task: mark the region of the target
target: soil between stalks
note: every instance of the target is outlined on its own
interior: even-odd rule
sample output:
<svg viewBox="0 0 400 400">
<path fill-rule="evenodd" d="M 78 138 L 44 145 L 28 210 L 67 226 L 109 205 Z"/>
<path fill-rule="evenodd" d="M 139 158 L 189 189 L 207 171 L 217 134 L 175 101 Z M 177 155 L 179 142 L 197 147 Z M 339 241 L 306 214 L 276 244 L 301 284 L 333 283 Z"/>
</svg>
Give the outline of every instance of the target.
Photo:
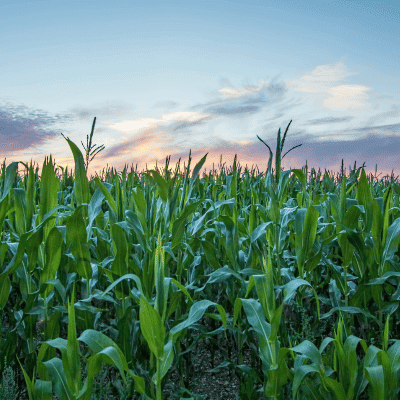
<svg viewBox="0 0 400 400">
<path fill-rule="evenodd" d="M 206 372 L 212 369 L 211 359 L 212 355 L 207 342 L 212 340 L 208 338 L 203 338 L 197 343 L 195 351 L 190 353 L 194 370 L 194 376 L 190 377 L 191 392 L 196 395 L 200 395 L 202 399 L 213 400 L 239 400 L 240 383 L 233 369 L 229 374 L 229 367 L 225 367 L 219 372 Z M 218 347 L 215 351 L 214 356 L 214 368 L 218 367 L 222 362 L 227 361 L 227 345 L 231 346 L 231 361 L 236 364 L 237 360 L 237 352 L 233 345 L 221 334 L 216 337 L 218 343 Z M 179 399 L 179 396 L 173 396 L 173 393 L 178 391 L 180 387 L 180 375 L 177 367 L 171 375 L 163 391 L 163 399 L 168 400 L 172 400 Z M 247 348 L 243 352 L 243 364 L 250 366 L 252 357 L 251 350 Z M 200 333 L 192 331 L 192 335 L 193 339 L 197 339 Z M 255 383 L 254 392 L 263 386 L 259 383 Z M 256 336 L 252 331 L 248 334 Z M 259 399 L 263 398 L 261 394 Z"/>
</svg>

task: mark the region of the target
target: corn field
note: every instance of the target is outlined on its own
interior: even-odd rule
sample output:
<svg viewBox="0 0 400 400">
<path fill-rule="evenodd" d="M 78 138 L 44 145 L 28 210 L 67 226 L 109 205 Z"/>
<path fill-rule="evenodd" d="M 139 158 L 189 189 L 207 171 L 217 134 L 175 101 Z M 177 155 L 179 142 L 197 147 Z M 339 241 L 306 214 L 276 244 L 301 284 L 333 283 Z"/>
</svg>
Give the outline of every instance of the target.
<svg viewBox="0 0 400 400">
<path fill-rule="evenodd" d="M 3 376 L 0 397 L 11 400 L 4 378 L 6 372 L 14 374 L 18 391 L 14 398 L 34 400 L 94 400 L 96 381 L 106 365 L 114 375 L 102 379 L 115 382 L 113 398 L 156 400 L 207 398 L 194 391 L 195 383 L 202 378 L 195 360 L 200 345 L 206 343 L 212 359 L 222 342 L 228 343 L 221 363 L 212 366 L 211 374 L 224 370 L 239 383 L 235 391 L 236 399 L 338 399 L 398 399 L 400 388 L 400 321 L 399 316 L 400 288 L 400 186 L 393 177 L 379 181 L 360 167 L 337 175 L 306 168 L 283 171 L 281 165 L 283 145 L 289 125 L 282 140 L 279 128 L 274 170 L 272 166 L 273 153 L 269 147 L 268 168 L 265 174 L 242 169 L 235 161 L 229 172 L 224 167 L 199 176 L 207 154 L 190 171 L 191 157 L 181 173 L 179 162 L 173 174 L 167 158 L 164 170 L 122 171 L 120 175 L 112 168 L 89 180 L 87 174 L 90 146 L 88 141 L 86 161 L 76 145 L 66 138 L 75 160 L 75 176 L 66 170 L 58 175 L 51 156 L 45 159 L 40 177 L 33 167 L 20 162 L 3 164 L 0 179 L 0 307 L 1 311 L 0 372 Z M 18 176 L 18 163 L 27 169 L 24 177 Z"/>
</svg>

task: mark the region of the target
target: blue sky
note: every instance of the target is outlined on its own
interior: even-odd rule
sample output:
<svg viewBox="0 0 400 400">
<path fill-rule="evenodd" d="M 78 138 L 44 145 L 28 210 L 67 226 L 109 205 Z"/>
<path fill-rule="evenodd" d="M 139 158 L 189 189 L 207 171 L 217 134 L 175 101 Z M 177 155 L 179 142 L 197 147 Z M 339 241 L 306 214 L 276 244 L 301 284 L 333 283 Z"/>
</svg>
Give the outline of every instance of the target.
<svg viewBox="0 0 400 400">
<path fill-rule="evenodd" d="M 207 160 L 202 171 L 217 168 L 221 155 L 226 167 L 232 166 L 235 153 L 241 166 L 266 171 L 269 154 L 267 147 L 257 139 L 258 134 L 275 152 L 278 128 L 283 133 L 291 120 L 283 151 L 302 144 L 284 157 L 283 169 L 300 168 L 307 162 L 310 167 L 339 172 L 342 158 L 346 169 L 365 163 L 367 172 L 375 173 L 376 164 L 380 178 L 394 170 L 395 177 L 400 174 L 400 3 L 396 1 L 245 1 L 147 1 L 145 6 L 143 1 L 36 1 L 2 0 L 0 7 L 1 22 L 0 27 L 0 160 L 34 162 L 41 168 L 46 156 L 51 155 L 56 164 L 74 169 L 73 155 L 61 133 L 68 137 L 86 154 L 82 145 L 90 133 L 94 116 L 97 120 L 92 143 L 106 146 L 89 164 L 88 177 L 111 165 L 119 172 L 126 166 L 141 169 L 164 166 L 166 156 L 171 155 L 170 168 L 181 158 L 181 171 L 192 150 L 192 167 L 208 152 Z"/>
</svg>

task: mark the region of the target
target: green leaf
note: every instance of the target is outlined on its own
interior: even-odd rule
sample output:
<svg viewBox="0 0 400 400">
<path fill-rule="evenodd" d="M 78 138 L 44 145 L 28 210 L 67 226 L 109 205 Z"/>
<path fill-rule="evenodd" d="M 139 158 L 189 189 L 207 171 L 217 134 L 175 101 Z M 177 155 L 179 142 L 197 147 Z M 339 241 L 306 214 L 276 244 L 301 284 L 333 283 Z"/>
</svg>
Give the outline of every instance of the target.
<svg viewBox="0 0 400 400">
<path fill-rule="evenodd" d="M 328 386 L 330 390 L 334 393 L 337 400 L 346 399 L 346 394 L 343 385 L 333 379 L 326 376 L 323 376 L 323 380 L 326 386 Z"/>
<path fill-rule="evenodd" d="M 118 369 L 123 380 L 124 380 L 125 384 L 127 384 L 126 378 L 124 372 L 127 368 L 126 360 L 123 361 L 119 352 L 115 347 L 115 344 L 114 346 L 110 346 L 105 348 L 99 352 L 94 355 L 96 356 L 100 356 L 103 361 L 107 364 L 109 365 L 116 366 Z"/>
<path fill-rule="evenodd" d="M 66 377 L 62 361 L 58 358 L 54 358 L 50 360 L 43 363 L 46 367 L 51 379 L 55 393 L 56 393 L 60 400 L 75 400 L 75 397 L 68 386 Z"/>
<path fill-rule="evenodd" d="M 283 309 L 284 304 L 282 303 L 275 311 L 272 318 L 271 323 L 271 330 L 270 341 L 274 341 L 277 340 L 277 337 L 281 320 Z"/>
<path fill-rule="evenodd" d="M 75 171 L 74 190 L 77 201 L 78 207 L 84 203 L 89 204 L 89 193 L 90 195 L 89 187 L 84 160 L 81 152 L 77 146 L 70 140 L 64 137 L 67 141 L 73 154 L 75 163 Z"/>
<path fill-rule="evenodd" d="M 169 333 L 169 338 L 173 337 L 175 339 L 178 333 L 187 328 L 198 321 L 198 320 L 202 318 L 207 308 L 212 305 L 216 305 L 217 304 L 208 300 L 202 300 L 197 302 L 192 305 L 190 309 L 188 318 L 186 320 L 172 328 Z"/>
<path fill-rule="evenodd" d="M 271 327 L 269 323 L 265 321 L 265 316 L 263 312 L 262 308 L 259 302 L 254 299 L 241 299 L 246 314 L 249 322 L 253 327 L 258 335 L 260 345 L 260 349 L 268 363 L 275 365 L 277 361 L 276 358 L 277 355 L 274 350 L 275 343 L 270 343 Z"/>
<path fill-rule="evenodd" d="M 157 358 L 157 359 L 161 359 L 163 357 L 163 353 L 165 334 L 165 329 L 162 323 L 162 320 L 159 314 L 147 301 L 143 294 L 140 299 L 140 308 L 139 312 L 140 324 L 141 331 L 143 335 L 147 342 L 150 349 Z"/>
<path fill-rule="evenodd" d="M 60 350 L 62 354 L 66 354 L 67 350 L 67 340 L 62 338 L 58 338 L 54 339 L 46 341 L 49 345 Z"/>
<path fill-rule="evenodd" d="M 61 248 L 63 240 L 62 236 L 58 228 L 54 226 L 49 233 L 45 245 L 46 257 L 46 261 L 43 269 L 40 276 L 40 285 L 41 285 L 47 282 L 51 279 L 55 279 L 56 274 L 58 269 L 60 265 L 61 257 Z M 53 289 L 53 285 L 49 284 L 46 289 L 43 296 L 41 295 L 43 299 L 47 298 Z"/>
<path fill-rule="evenodd" d="M 35 381 L 34 391 L 34 395 L 35 397 L 31 400 L 52 400 L 53 396 L 52 395 L 52 382 L 50 381 L 38 380 Z"/>
<path fill-rule="evenodd" d="M 182 291 L 188 298 L 191 304 L 193 304 L 193 300 L 186 288 L 180 283 L 173 278 L 171 279 L 171 283 L 172 283 Z"/>
<path fill-rule="evenodd" d="M 123 276 L 114 281 L 111 285 L 107 287 L 103 294 L 105 295 L 106 294 L 113 289 L 116 285 L 122 281 L 127 279 L 131 279 L 135 281 L 139 291 L 142 295 L 142 292 L 143 294 L 141 282 L 139 277 L 134 274 L 127 274 Z"/>
<path fill-rule="evenodd" d="M 360 308 L 356 307 L 337 306 L 339 307 L 337 307 L 332 308 L 328 313 L 321 315 L 321 319 L 329 318 L 330 315 L 337 311 L 340 311 L 352 314 L 362 314 L 367 317 L 372 319 L 381 326 L 382 325 L 380 321 L 374 316 L 368 312 Z"/>
<path fill-rule="evenodd" d="M 31 380 L 26 372 L 22 366 L 22 365 L 20 361 L 18 357 L 17 360 L 23 372 L 24 377 L 27 385 L 29 400 L 33 400 L 34 392 L 34 386 L 35 372 L 34 370 L 32 381 Z"/>
<path fill-rule="evenodd" d="M 194 203 L 185 206 L 183 210 L 180 214 L 178 218 L 173 222 L 172 231 L 172 243 L 171 247 L 173 251 L 174 250 L 181 245 L 183 236 L 185 231 L 186 222 L 189 217 L 193 215 L 193 214 L 196 209 L 203 201 L 200 200 Z"/>
<path fill-rule="evenodd" d="M 91 279 L 92 275 L 91 258 L 87 236 L 86 225 L 81 213 L 81 208 L 77 207 L 73 214 L 68 217 L 65 221 L 67 231 L 66 234 L 66 240 L 67 246 L 71 248 L 71 251 L 77 266 L 75 271 L 83 278 L 87 280 Z"/>
<path fill-rule="evenodd" d="M 251 237 L 250 242 L 253 243 L 259 238 L 264 236 L 266 233 L 266 229 L 268 226 L 273 224 L 273 222 L 272 221 L 268 221 L 270 222 L 262 223 L 256 227 L 251 234 Z"/>
<path fill-rule="evenodd" d="M 275 299 L 274 282 L 274 270 L 272 266 L 271 257 L 271 250 L 268 253 L 268 259 L 267 266 L 263 256 L 263 262 L 264 276 L 255 275 L 254 277 L 257 293 L 260 299 L 260 302 L 263 307 L 264 312 L 271 323 L 276 307 Z"/>
<path fill-rule="evenodd" d="M 295 250 L 297 258 L 297 264 L 300 274 L 300 278 L 303 278 L 302 273 L 304 270 L 304 264 L 307 259 L 310 258 L 313 245 L 315 241 L 318 222 L 319 213 L 313 205 L 309 205 L 308 209 L 297 209 L 296 213 L 295 224 L 296 235 L 295 236 Z"/>
<path fill-rule="evenodd" d="M 298 391 L 303 380 L 306 376 L 307 374 L 312 373 L 318 373 L 320 372 L 316 365 L 302 365 L 296 369 L 293 381 L 292 392 L 293 390 L 293 398 L 295 398 Z"/>
<path fill-rule="evenodd" d="M 63 363 L 67 378 L 68 383 L 70 387 L 74 387 L 74 393 L 76 393 L 80 390 L 82 385 L 81 380 L 80 353 L 79 344 L 77 340 L 75 318 L 75 308 L 74 304 L 75 298 L 75 284 L 73 288 L 71 300 L 68 304 L 68 333 L 66 357 L 63 353 Z"/>
<path fill-rule="evenodd" d="M 384 249 L 382 257 L 382 263 L 380 267 L 380 271 L 383 271 L 384 266 L 385 262 L 391 260 L 399 247 L 400 237 L 400 218 L 396 218 L 392 225 L 388 228 L 386 240 Z"/>
<path fill-rule="evenodd" d="M 96 177 L 94 179 L 96 184 L 101 191 L 105 197 L 108 203 L 114 212 L 117 214 L 117 206 L 114 199 L 113 198 L 110 193 L 107 189 L 105 185 Z M 110 187 L 112 186 L 110 185 L 109 185 Z"/>
<path fill-rule="evenodd" d="M 305 192 L 307 183 L 307 179 L 304 173 L 301 169 L 292 169 L 291 172 L 292 173 L 298 178 L 301 184 L 302 190 L 304 192 Z"/>
<path fill-rule="evenodd" d="M 291 350 L 302 354 L 309 358 L 316 366 L 318 368 L 318 372 L 320 372 L 324 370 L 324 368 L 321 355 L 318 349 L 314 344 L 307 340 L 304 340 L 303 342 L 296 346 L 290 349 Z"/>
<path fill-rule="evenodd" d="M 27 217 L 26 213 L 27 209 L 26 204 L 26 194 L 24 189 L 17 188 L 13 188 L 14 197 L 15 217 L 15 223 L 16 229 L 18 234 L 21 235 L 27 231 L 27 221 L 26 217 Z"/>
<path fill-rule="evenodd" d="M 164 377 L 170 368 L 173 362 L 174 358 L 174 353 L 173 342 L 172 337 L 164 347 L 164 353 L 159 366 L 160 370 L 153 375 L 152 380 L 156 385 L 157 383 L 157 376 L 158 374 L 160 380 Z"/>
<path fill-rule="evenodd" d="M 366 213 L 362 216 L 364 220 L 365 224 L 365 232 L 369 232 L 371 228 L 372 224 L 373 217 L 372 210 L 372 206 L 373 198 L 370 186 L 368 182 L 366 174 L 364 168 L 362 168 L 361 176 L 359 180 L 357 189 L 356 198 L 358 201 L 359 205 L 363 205 Z"/>
<path fill-rule="evenodd" d="M 168 185 L 164 178 L 162 177 L 161 176 L 157 170 L 152 170 L 148 172 L 152 173 L 154 179 L 157 186 L 158 193 L 163 202 L 167 202 L 168 196 Z"/>
<path fill-rule="evenodd" d="M 4 277 L 0 277 L 0 309 L 2 310 L 5 306 L 8 300 L 10 292 L 11 284 L 10 280 L 8 276 L 2 276 Z"/>
<path fill-rule="evenodd" d="M 11 162 L 7 167 L 5 174 L 4 182 L 2 188 L 3 190 L 0 189 L 0 227 L 3 232 L 3 225 L 5 217 L 9 210 L 9 197 L 11 202 L 11 196 L 9 196 L 11 190 L 14 182 L 17 175 L 18 162 Z M 2 176 L 4 176 L 4 168 L 3 172 Z M 5 162 L 4 165 L 5 167 Z"/>
<path fill-rule="evenodd" d="M 283 300 L 284 303 L 290 301 L 295 294 L 298 287 L 305 285 L 306 286 L 310 286 L 314 293 L 314 298 L 316 299 L 317 307 L 318 318 L 320 318 L 320 314 L 319 299 L 317 294 L 315 290 L 310 283 L 304 280 L 299 278 L 295 278 L 290 281 L 284 286 L 284 290 L 285 296 Z"/>
<path fill-rule="evenodd" d="M 372 400 L 380 400 L 385 399 L 385 379 L 382 365 L 371 367 L 365 367 L 364 372 L 365 370 L 365 375 L 371 386 L 372 392 Z"/>
<path fill-rule="evenodd" d="M 233 325 L 235 326 L 240 312 L 242 307 L 242 302 L 241 298 L 236 298 L 234 304 L 234 318 Z M 249 277 L 252 278 L 252 277 L 253 276 Z M 250 283 L 250 280 L 249 281 Z M 254 280 L 253 281 L 254 283 Z M 247 298 L 247 295 L 246 296 Z"/>
<path fill-rule="evenodd" d="M 206 153 L 206 155 L 196 164 L 192 174 L 192 176 L 190 179 L 190 181 L 188 193 L 186 199 L 185 206 L 186 206 L 190 198 L 191 193 L 195 182 L 197 178 L 198 174 L 201 169 L 203 165 L 206 160 L 208 153 Z M 184 190 L 183 195 L 185 192 Z"/>
<path fill-rule="evenodd" d="M 116 343 L 110 338 L 101 332 L 90 329 L 86 329 L 81 335 L 78 340 L 83 342 L 96 354 L 101 352 L 109 347 L 113 347 L 117 352 L 121 361 L 124 370 L 128 372 L 128 366 L 124 355 Z M 117 366 L 117 364 L 115 363 L 111 365 Z"/>
<path fill-rule="evenodd" d="M 51 215 L 55 216 L 56 212 L 55 208 L 57 207 L 57 192 L 59 183 L 55 175 L 54 167 L 51 154 L 49 160 L 45 159 L 42 170 L 42 174 L 40 184 L 40 209 L 38 218 L 38 222 L 44 220 L 45 216 L 48 212 L 52 213 Z M 51 220 L 44 228 L 44 240 L 46 240 L 48 236 L 49 232 L 55 225 L 55 220 Z"/>
<path fill-rule="evenodd" d="M 391 370 L 393 374 L 397 374 L 400 369 L 400 340 L 396 340 L 394 344 L 389 348 L 387 352 L 389 357 L 391 366 Z"/>
</svg>

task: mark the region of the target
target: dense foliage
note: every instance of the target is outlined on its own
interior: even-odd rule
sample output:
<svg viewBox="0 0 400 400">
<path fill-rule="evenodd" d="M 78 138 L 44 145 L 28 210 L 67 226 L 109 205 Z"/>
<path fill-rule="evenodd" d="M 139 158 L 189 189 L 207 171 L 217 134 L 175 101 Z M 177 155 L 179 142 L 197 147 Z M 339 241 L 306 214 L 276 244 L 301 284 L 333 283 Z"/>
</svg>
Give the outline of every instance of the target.
<svg viewBox="0 0 400 400">
<path fill-rule="evenodd" d="M 24 178 L 17 176 L 17 161 L 3 169 L 0 179 L 0 307 L 1 311 L 0 374 L 11 364 L 23 371 L 29 399 L 51 399 L 55 392 L 59 399 L 89 400 L 92 396 L 94 381 L 105 363 L 120 374 L 128 398 L 161 400 L 172 371 L 179 371 L 181 388 L 176 398 L 190 393 L 197 344 L 209 337 L 224 337 L 237 351 L 237 359 L 227 358 L 218 368 L 232 368 L 241 382 L 238 395 L 240 399 L 272 398 L 277 399 L 397 399 L 400 386 L 399 296 L 400 187 L 393 179 L 379 182 L 372 175 L 368 178 L 363 167 L 336 176 L 306 168 L 282 171 L 280 166 L 283 143 L 279 129 L 275 172 L 271 169 L 272 151 L 266 175 L 238 168 L 235 159 L 231 171 L 221 170 L 198 176 L 207 155 L 195 166 L 190 178 L 191 156 L 186 171 L 171 174 L 167 159 L 164 172 L 156 169 L 140 173 L 124 169 L 120 176 L 112 169 L 104 176 L 88 180 L 82 154 L 75 144 L 67 139 L 75 160 L 75 175 L 57 175 L 51 157 L 44 162 L 40 178 L 30 165 Z M 244 348 L 252 350 L 251 364 L 243 364 Z M 210 331 L 208 321 L 213 321 L 214 330 Z"/>
</svg>

